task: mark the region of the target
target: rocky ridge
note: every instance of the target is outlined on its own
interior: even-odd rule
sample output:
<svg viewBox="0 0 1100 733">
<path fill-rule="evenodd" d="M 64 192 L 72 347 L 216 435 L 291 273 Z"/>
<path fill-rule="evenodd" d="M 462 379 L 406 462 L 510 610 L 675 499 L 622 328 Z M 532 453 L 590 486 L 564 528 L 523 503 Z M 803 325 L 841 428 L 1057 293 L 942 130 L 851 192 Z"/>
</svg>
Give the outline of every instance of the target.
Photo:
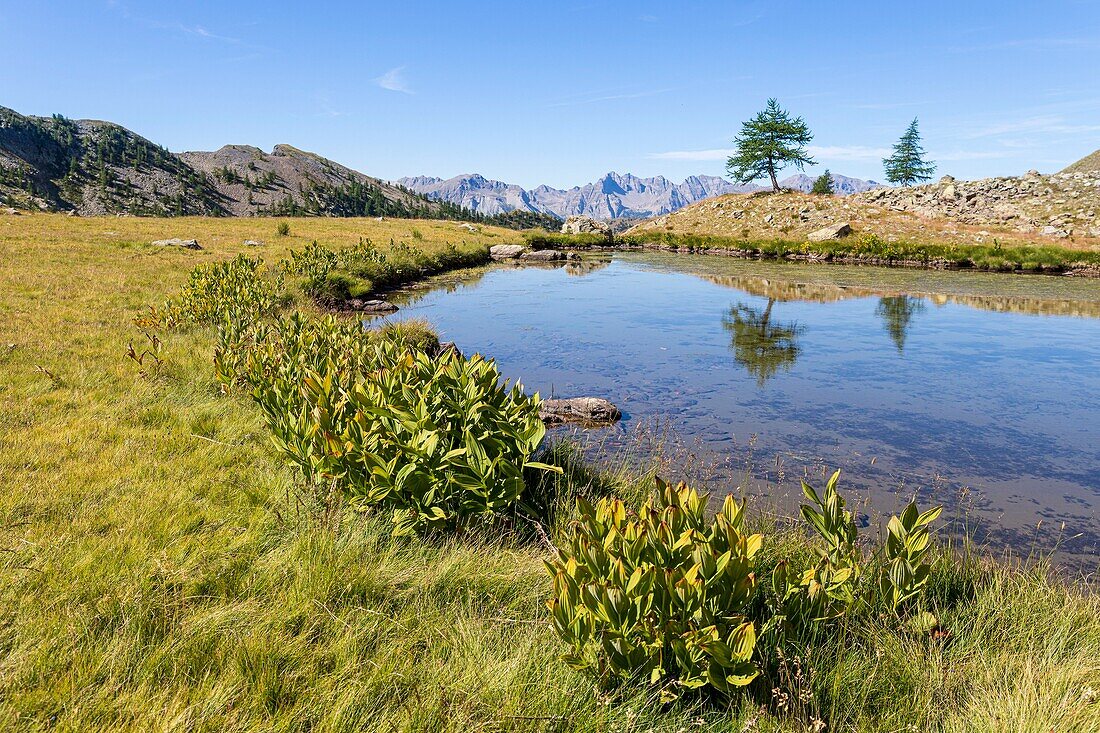
<svg viewBox="0 0 1100 733">
<path fill-rule="evenodd" d="M 0 203 L 26 209 L 73 211 L 85 216 L 115 213 L 154 215 L 219 215 L 225 213 L 223 197 L 211 181 L 193 169 L 173 153 L 116 124 L 93 120 L 69 120 L 58 115 L 49 118 L 26 116 L 0 106 Z"/>
<path fill-rule="evenodd" d="M 183 152 L 179 157 L 186 163 L 212 180 L 225 199 L 225 208 L 231 216 L 303 213 L 342 216 L 390 215 L 399 216 L 405 211 L 427 218 L 440 215 L 443 205 L 378 179 L 366 175 L 318 155 L 284 144 L 275 146 L 270 154 L 248 145 L 228 145 L 212 152 Z"/>
<path fill-rule="evenodd" d="M 251 146 L 230 145 L 213 152 L 173 153 L 119 125 L 104 121 L 28 116 L 0 106 L 0 206 L 32 210 L 63 211 L 86 216 L 111 214 L 149 216 L 205 215 L 211 216 L 292 215 L 464 218 L 468 212 L 358 172 L 317 155 L 286 145 L 277 145 L 270 154 Z"/>
<path fill-rule="evenodd" d="M 1076 235 L 1100 238 L 1100 170 L 1088 172 L 1063 172 L 1045 176 L 1033 170 L 1020 177 L 991 178 L 972 181 L 959 181 L 949 176 L 943 177 L 938 183 L 909 188 L 878 189 L 855 197 L 854 201 L 882 206 L 894 211 L 911 213 L 922 217 L 944 219 L 967 225 L 1009 226 L 1019 232 L 1063 239 Z"/>
<path fill-rule="evenodd" d="M 907 188 L 881 188 L 845 197 L 762 193 L 728 195 L 705 201 L 634 226 L 630 233 L 659 232 L 737 237 L 749 239 L 806 239 L 810 233 L 847 222 L 855 233 L 873 234 L 887 241 L 905 240 L 953 243 L 1035 243 L 1055 241 L 1064 246 L 1092 249 L 1100 245 L 1095 239 L 1100 236 L 1100 172 L 1059 173 L 1045 176 L 1033 171 L 1023 176 L 960 181 L 947 176 L 935 183 Z"/>
</svg>

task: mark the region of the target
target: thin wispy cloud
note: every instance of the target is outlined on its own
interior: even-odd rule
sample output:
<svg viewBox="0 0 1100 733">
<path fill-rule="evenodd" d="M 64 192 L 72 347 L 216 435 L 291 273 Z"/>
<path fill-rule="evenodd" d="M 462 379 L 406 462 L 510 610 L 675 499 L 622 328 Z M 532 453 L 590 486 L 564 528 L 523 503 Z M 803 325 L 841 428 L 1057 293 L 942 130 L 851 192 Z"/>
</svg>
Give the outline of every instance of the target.
<svg viewBox="0 0 1100 733">
<path fill-rule="evenodd" d="M 558 107 L 563 107 L 595 103 L 608 101 L 634 99 L 654 96 L 675 90 L 672 88 L 663 88 L 661 89 L 646 90 L 631 92 L 624 92 L 611 94 L 603 93 L 595 93 L 591 96 L 584 95 L 549 104 L 546 106 L 551 108 Z"/>
<path fill-rule="evenodd" d="M 646 158 L 656 160 L 687 161 L 712 161 L 725 160 L 736 152 L 734 149 L 706 149 L 702 150 L 670 151 L 647 154 Z"/>
<path fill-rule="evenodd" d="M 1060 37 L 1028 38 L 1010 39 L 973 46 L 958 47 L 950 50 L 957 52 L 972 52 L 976 50 L 1000 50 L 1033 49 L 1084 48 L 1100 48 L 1100 39 L 1093 37 L 1064 36 Z"/>
<path fill-rule="evenodd" d="M 408 84 L 404 74 L 405 68 L 403 65 L 392 69 L 371 81 L 382 89 L 411 95 L 415 93 Z"/>
<path fill-rule="evenodd" d="M 885 147 L 857 146 L 808 146 L 808 150 L 812 156 L 823 159 L 841 161 L 857 161 L 880 160 L 890 154 L 891 150 Z"/>
<path fill-rule="evenodd" d="M 862 103 L 850 105 L 853 109 L 870 110 L 887 110 L 900 109 L 927 105 L 932 103 L 926 101 L 908 101 L 904 102 L 889 102 L 867 103 Z"/>
<path fill-rule="evenodd" d="M 1049 134 L 1076 134 L 1100 132 L 1100 124 L 1076 124 L 1070 123 L 1061 115 L 1038 115 L 992 124 L 967 133 L 964 137 L 974 139 L 1022 133 Z"/>
<path fill-rule="evenodd" d="M 167 24 L 162 27 L 171 29 L 173 28 L 183 33 L 201 38 L 226 42 L 227 43 L 238 44 L 245 43 L 242 39 L 215 33 L 200 25 L 189 26 L 184 24 L 177 23 L 175 24 Z"/>
<path fill-rule="evenodd" d="M 655 15 L 647 14 L 640 16 L 639 20 L 643 22 L 650 23 L 655 23 L 660 19 Z"/>
<path fill-rule="evenodd" d="M 343 116 L 344 113 L 333 106 L 327 93 L 319 92 L 314 95 L 314 101 L 320 116 L 329 117 L 333 118 Z"/>
<path fill-rule="evenodd" d="M 126 4 L 118 0 L 109 0 L 106 4 L 108 10 L 117 14 L 129 21 L 152 29 L 175 32 L 187 36 L 204 40 L 223 43 L 258 50 L 267 50 L 266 47 L 252 43 L 242 38 L 214 31 L 202 24 L 191 24 L 173 20 L 164 20 L 146 17 L 132 13 Z"/>
<path fill-rule="evenodd" d="M 1008 149 L 1001 151 L 966 151 L 932 152 L 928 154 L 930 158 L 937 161 L 958 161 L 979 160 L 998 159 L 1015 157 Z"/>
</svg>

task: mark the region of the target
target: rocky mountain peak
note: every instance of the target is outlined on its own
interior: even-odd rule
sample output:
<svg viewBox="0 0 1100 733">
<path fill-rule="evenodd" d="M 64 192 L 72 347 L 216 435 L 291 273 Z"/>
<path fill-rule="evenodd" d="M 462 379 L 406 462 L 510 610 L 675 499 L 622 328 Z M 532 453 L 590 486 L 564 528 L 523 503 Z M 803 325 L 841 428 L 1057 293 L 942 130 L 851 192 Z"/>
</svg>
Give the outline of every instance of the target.
<svg viewBox="0 0 1100 733">
<path fill-rule="evenodd" d="M 599 219 L 640 219 L 663 215 L 703 199 L 723 194 L 759 190 L 757 186 L 736 185 L 717 176 L 693 175 L 677 185 L 663 176 L 641 178 L 629 173 L 611 171 L 592 183 L 567 189 L 557 189 L 543 184 L 530 190 L 477 175 L 459 176 L 445 181 L 427 177 L 402 178 L 398 183 L 437 200 L 447 201 L 489 215 L 519 210 L 550 214 L 562 219 L 572 215 L 583 215 Z M 878 183 L 840 176 L 833 176 L 839 183 L 837 192 L 850 193 L 876 187 Z M 809 191 L 813 180 L 807 176 L 785 178 L 783 186 Z"/>
</svg>

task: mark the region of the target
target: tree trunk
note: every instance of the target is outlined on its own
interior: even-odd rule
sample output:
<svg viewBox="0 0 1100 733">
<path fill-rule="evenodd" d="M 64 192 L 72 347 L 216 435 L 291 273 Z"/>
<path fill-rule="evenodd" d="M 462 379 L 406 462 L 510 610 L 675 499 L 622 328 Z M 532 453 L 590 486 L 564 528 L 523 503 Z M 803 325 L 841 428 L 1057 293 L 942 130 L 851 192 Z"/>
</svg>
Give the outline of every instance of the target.
<svg viewBox="0 0 1100 733">
<path fill-rule="evenodd" d="M 769 165 L 769 173 L 774 192 L 780 192 L 780 187 L 778 182 L 776 176 L 774 165 Z"/>
</svg>

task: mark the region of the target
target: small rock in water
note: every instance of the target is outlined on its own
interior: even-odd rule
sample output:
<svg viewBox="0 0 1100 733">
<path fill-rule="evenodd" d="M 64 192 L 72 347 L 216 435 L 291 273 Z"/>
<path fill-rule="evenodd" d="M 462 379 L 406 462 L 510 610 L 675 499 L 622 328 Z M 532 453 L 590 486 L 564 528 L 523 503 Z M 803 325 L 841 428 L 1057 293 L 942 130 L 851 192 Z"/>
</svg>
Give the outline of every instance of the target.
<svg viewBox="0 0 1100 733">
<path fill-rule="evenodd" d="M 544 400 L 540 405 L 539 416 L 544 422 L 550 425 L 569 423 L 592 424 L 608 424 L 613 423 L 621 419 L 621 412 L 616 406 L 606 399 L 590 397 L 578 397 L 580 398 Z"/>
<path fill-rule="evenodd" d="M 380 299 L 362 300 L 354 299 L 347 302 L 348 306 L 353 309 L 369 314 L 386 314 L 395 312 L 400 309 L 395 305 L 387 301 Z"/>
<path fill-rule="evenodd" d="M 154 246 L 169 247 L 178 247 L 196 250 L 202 249 L 196 239 L 190 239 L 170 238 L 172 239 L 157 240 L 150 243 Z"/>
<path fill-rule="evenodd" d="M 435 358 L 439 358 L 450 355 L 454 355 L 462 359 L 463 354 L 454 342 L 440 342 L 432 355 Z"/>
</svg>

